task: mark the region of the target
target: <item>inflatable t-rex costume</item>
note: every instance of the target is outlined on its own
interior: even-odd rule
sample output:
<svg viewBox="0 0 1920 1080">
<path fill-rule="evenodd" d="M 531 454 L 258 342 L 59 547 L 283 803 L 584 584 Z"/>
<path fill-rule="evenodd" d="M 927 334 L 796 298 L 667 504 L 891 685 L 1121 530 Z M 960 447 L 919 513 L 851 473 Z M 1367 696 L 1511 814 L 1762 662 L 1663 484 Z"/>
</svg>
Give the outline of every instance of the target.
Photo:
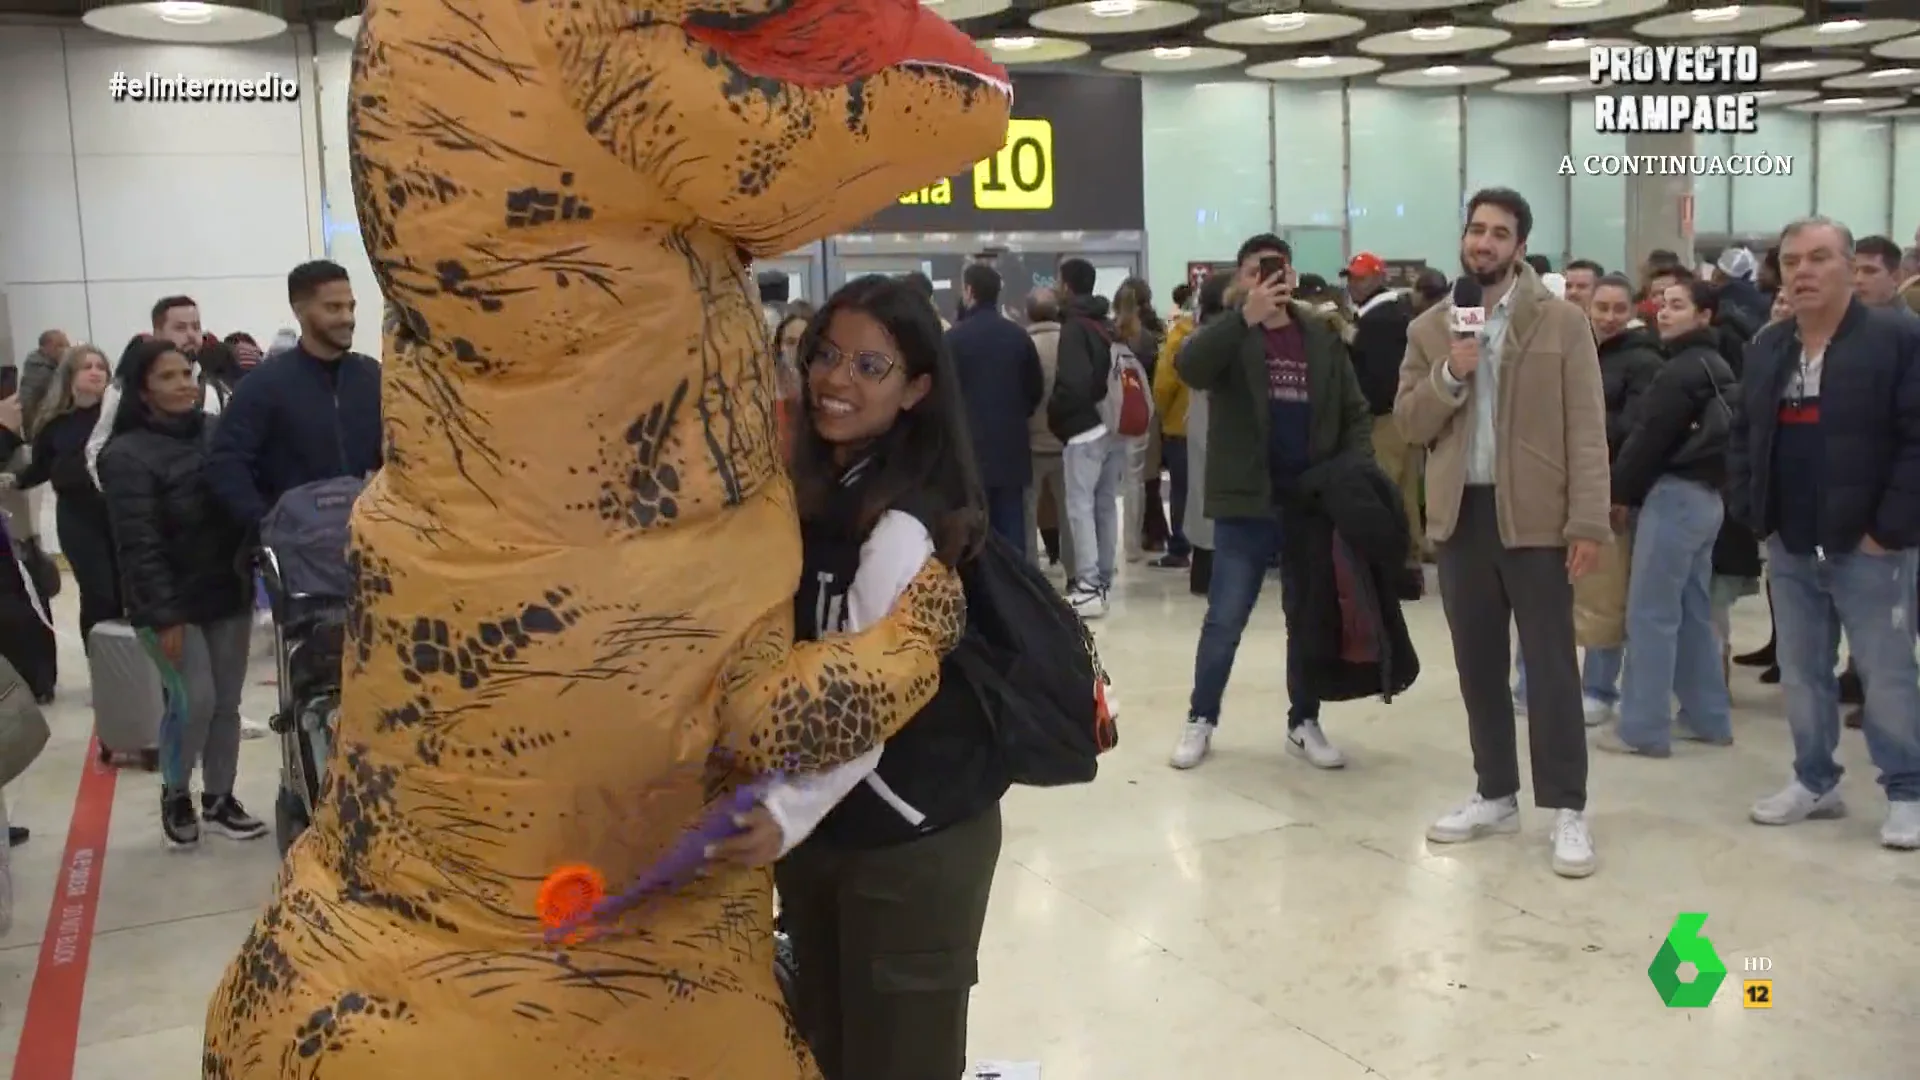
<svg viewBox="0 0 1920 1080">
<path fill-rule="evenodd" d="M 897 196 L 995 151 L 1010 110 L 1006 77 L 951 26 L 907 0 L 374 0 L 356 48 L 350 113 L 354 184 L 364 239 L 387 301 L 385 392 L 388 459 L 354 513 L 354 594 L 342 713 L 321 805 L 210 1006 L 203 1067 L 207 1080 L 467 1080 L 484 1077 L 787 1080 L 818 1075 L 783 1014 L 772 970 L 770 880 L 765 872 L 721 874 L 641 907 L 600 937 L 545 946 L 535 898 L 556 866 L 589 864 L 615 889 L 644 872 L 712 802 L 754 773 L 823 768 L 857 756 L 906 722 L 936 689 L 938 655 L 958 637 L 963 611 L 953 574 L 931 567 L 875 631 L 838 642 L 793 645 L 790 608 L 801 565 L 793 500 L 775 451 L 773 365 L 741 255 L 775 255 L 853 225 Z"/>
</svg>

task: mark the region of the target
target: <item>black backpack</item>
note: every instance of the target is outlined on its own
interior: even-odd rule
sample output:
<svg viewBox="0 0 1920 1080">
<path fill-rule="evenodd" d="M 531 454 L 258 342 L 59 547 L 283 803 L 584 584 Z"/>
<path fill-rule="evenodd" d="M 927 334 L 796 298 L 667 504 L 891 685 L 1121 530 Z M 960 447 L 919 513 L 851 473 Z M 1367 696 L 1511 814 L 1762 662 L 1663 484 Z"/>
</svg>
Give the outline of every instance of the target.
<svg viewBox="0 0 1920 1080">
<path fill-rule="evenodd" d="M 945 662 L 945 671 L 971 687 L 990 726 L 1010 780 L 1018 784 L 1045 787 L 1087 783 L 1096 777 L 1098 756 L 1117 745 L 1117 730 L 1106 696 L 1107 681 L 1085 623 L 1035 566 L 998 534 L 990 534 L 981 554 L 960 568 L 970 619 L 967 633 Z"/>
</svg>

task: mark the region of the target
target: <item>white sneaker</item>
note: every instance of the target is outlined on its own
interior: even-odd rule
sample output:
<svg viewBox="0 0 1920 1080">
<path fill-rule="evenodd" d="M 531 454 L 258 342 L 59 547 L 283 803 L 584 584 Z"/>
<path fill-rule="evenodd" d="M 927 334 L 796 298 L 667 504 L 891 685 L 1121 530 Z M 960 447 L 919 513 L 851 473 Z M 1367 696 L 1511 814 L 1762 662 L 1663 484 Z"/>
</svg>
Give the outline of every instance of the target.
<svg viewBox="0 0 1920 1080">
<path fill-rule="evenodd" d="M 243 716 L 240 720 L 241 734 L 242 740 L 250 740 L 263 738 L 271 733 L 271 728 L 267 725 Z"/>
<path fill-rule="evenodd" d="M 1476 793 L 1469 801 L 1434 822 L 1427 830 L 1427 839 L 1436 843 L 1459 843 L 1494 834 L 1518 832 L 1520 827 L 1516 795 L 1489 801 Z"/>
<path fill-rule="evenodd" d="M 1069 602 L 1080 617 L 1088 620 L 1101 618 L 1107 614 L 1108 606 L 1106 591 L 1089 586 L 1076 583 L 1070 587 L 1067 596 Z"/>
<path fill-rule="evenodd" d="M 1583 696 L 1583 709 L 1586 726 L 1590 728 L 1603 726 L 1615 717 L 1616 708 L 1612 704 L 1590 697 Z"/>
<path fill-rule="evenodd" d="M 1515 717 L 1524 719 L 1527 715 L 1527 706 L 1525 698 L 1517 694 L 1512 696 L 1513 710 Z"/>
<path fill-rule="evenodd" d="M 1881 843 L 1888 848 L 1898 850 L 1920 850 L 1920 802 L 1903 801 L 1891 803 L 1881 831 Z"/>
<path fill-rule="evenodd" d="M 1557 875 L 1569 878 L 1583 878 L 1592 874 L 1597 864 L 1591 835 L 1584 812 L 1563 808 L 1557 810 L 1552 835 L 1552 868 Z"/>
<path fill-rule="evenodd" d="M 1828 819 L 1844 817 L 1847 811 L 1837 787 L 1822 795 L 1817 795 L 1796 779 L 1791 781 L 1779 792 L 1755 802 L 1750 810 L 1750 819 L 1757 824 L 1778 826 L 1794 824 L 1811 819 Z"/>
<path fill-rule="evenodd" d="M 1183 726 L 1170 757 L 1170 765 L 1174 768 L 1184 770 L 1197 766 L 1209 754 L 1211 736 L 1216 730 L 1215 725 L 1196 719 L 1190 719 Z"/>
<path fill-rule="evenodd" d="M 1287 738 L 1287 747 L 1289 752 L 1306 760 L 1315 767 L 1323 769 L 1338 769 L 1347 764 L 1340 750 L 1329 742 L 1317 721 L 1306 721 L 1289 731 Z"/>
</svg>

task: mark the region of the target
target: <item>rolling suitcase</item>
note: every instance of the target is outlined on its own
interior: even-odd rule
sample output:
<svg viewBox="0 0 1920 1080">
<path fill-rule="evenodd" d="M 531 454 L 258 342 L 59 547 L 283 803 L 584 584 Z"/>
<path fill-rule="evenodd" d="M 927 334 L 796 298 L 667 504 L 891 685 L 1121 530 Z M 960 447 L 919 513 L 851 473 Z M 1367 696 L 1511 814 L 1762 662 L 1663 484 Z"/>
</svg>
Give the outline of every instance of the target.
<svg viewBox="0 0 1920 1080">
<path fill-rule="evenodd" d="M 90 631 L 88 647 L 96 733 L 101 747 L 101 759 L 109 764 L 138 767 L 157 772 L 159 728 L 163 711 L 162 686 L 159 672 L 129 623 L 115 620 L 99 623 Z"/>
</svg>

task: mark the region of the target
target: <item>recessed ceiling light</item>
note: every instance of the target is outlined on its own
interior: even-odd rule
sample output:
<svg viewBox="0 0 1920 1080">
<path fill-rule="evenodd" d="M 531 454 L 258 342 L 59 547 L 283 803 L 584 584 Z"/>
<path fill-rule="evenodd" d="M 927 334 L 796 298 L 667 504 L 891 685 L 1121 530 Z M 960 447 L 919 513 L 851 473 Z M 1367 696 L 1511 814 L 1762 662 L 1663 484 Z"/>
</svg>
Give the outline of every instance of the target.
<svg viewBox="0 0 1920 1080">
<path fill-rule="evenodd" d="M 1539 85 L 1563 85 L 1583 81 L 1577 77 L 1570 75 L 1556 75 L 1541 78 L 1537 80 Z"/>
<path fill-rule="evenodd" d="M 1434 27 L 1417 27 L 1408 31 L 1410 37 L 1415 40 L 1428 41 L 1440 41 L 1450 39 L 1455 33 L 1455 28 L 1451 25 Z"/>
<path fill-rule="evenodd" d="M 182 25 L 201 25 L 211 22 L 214 16 L 214 10 L 211 4 L 194 0 L 168 0 L 157 5 L 156 13 L 162 21 Z"/>
<path fill-rule="evenodd" d="M 1156 58 L 1166 60 L 1176 60 L 1188 58 L 1192 55 L 1193 49 L 1189 46 L 1178 46 L 1176 47 L 1157 47 L 1153 50 L 1153 54 Z"/>
<path fill-rule="evenodd" d="M 1739 18 L 1743 11 L 1742 7 L 1737 5 L 1723 7 L 1700 9 L 1690 13 L 1693 21 L 1706 23 L 1730 21 Z"/>
<path fill-rule="evenodd" d="M 1778 74 L 1783 74 L 1807 70 L 1817 66 L 1813 61 L 1798 60 L 1781 62 L 1770 66 L 1769 71 Z"/>
<path fill-rule="evenodd" d="M 1424 69 L 1423 74 L 1432 77 L 1443 77 L 1457 75 L 1461 71 L 1458 67 L 1450 65 L 1438 65 Z"/>
<path fill-rule="evenodd" d="M 1299 30 L 1308 24 L 1310 16 L 1306 13 L 1289 12 L 1263 15 L 1260 19 L 1263 29 L 1270 32 L 1281 33 Z"/>
<path fill-rule="evenodd" d="M 992 43 L 995 48 L 1007 51 L 1020 51 L 1034 48 L 1037 44 L 1037 39 L 1030 37 L 1002 37 L 993 39 Z"/>
<path fill-rule="evenodd" d="M 1863 21 L 1855 19 L 1844 19 L 1823 23 L 1816 28 L 1816 33 L 1829 34 L 1837 34 L 1850 33 L 1862 29 L 1866 25 Z"/>
<path fill-rule="evenodd" d="M 1126 17 L 1137 13 L 1143 5 L 1139 0 L 1092 0 L 1089 6 L 1090 12 L 1097 17 L 1110 18 Z"/>
<path fill-rule="evenodd" d="M 1601 6 L 1606 0 L 1552 0 L 1552 6 L 1561 9 L 1586 9 Z"/>
<path fill-rule="evenodd" d="M 1843 98 L 1828 99 L 1825 104 L 1833 106 L 1848 106 L 1861 104 L 1865 99 L 1855 97 Z"/>
<path fill-rule="evenodd" d="M 1915 73 L 1915 69 L 1907 68 L 1895 68 L 1881 70 L 1870 73 L 1867 77 L 1877 79 L 1909 76 Z"/>
<path fill-rule="evenodd" d="M 1310 56 L 1297 58 L 1293 62 L 1294 66 L 1305 68 L 1313 68 L 1329 66 L 1335 63 L 1335 59 L 1330 56 Z"/>
<path fill-rule="evenodd" d="M 1588 47 L 1588 40 L 1584 38 L 1571 38 L 1569 39 L 1554 39 L 1545 43 L 1545 48 L 1555 51 L 1580 49 Z"/>
</svg>

